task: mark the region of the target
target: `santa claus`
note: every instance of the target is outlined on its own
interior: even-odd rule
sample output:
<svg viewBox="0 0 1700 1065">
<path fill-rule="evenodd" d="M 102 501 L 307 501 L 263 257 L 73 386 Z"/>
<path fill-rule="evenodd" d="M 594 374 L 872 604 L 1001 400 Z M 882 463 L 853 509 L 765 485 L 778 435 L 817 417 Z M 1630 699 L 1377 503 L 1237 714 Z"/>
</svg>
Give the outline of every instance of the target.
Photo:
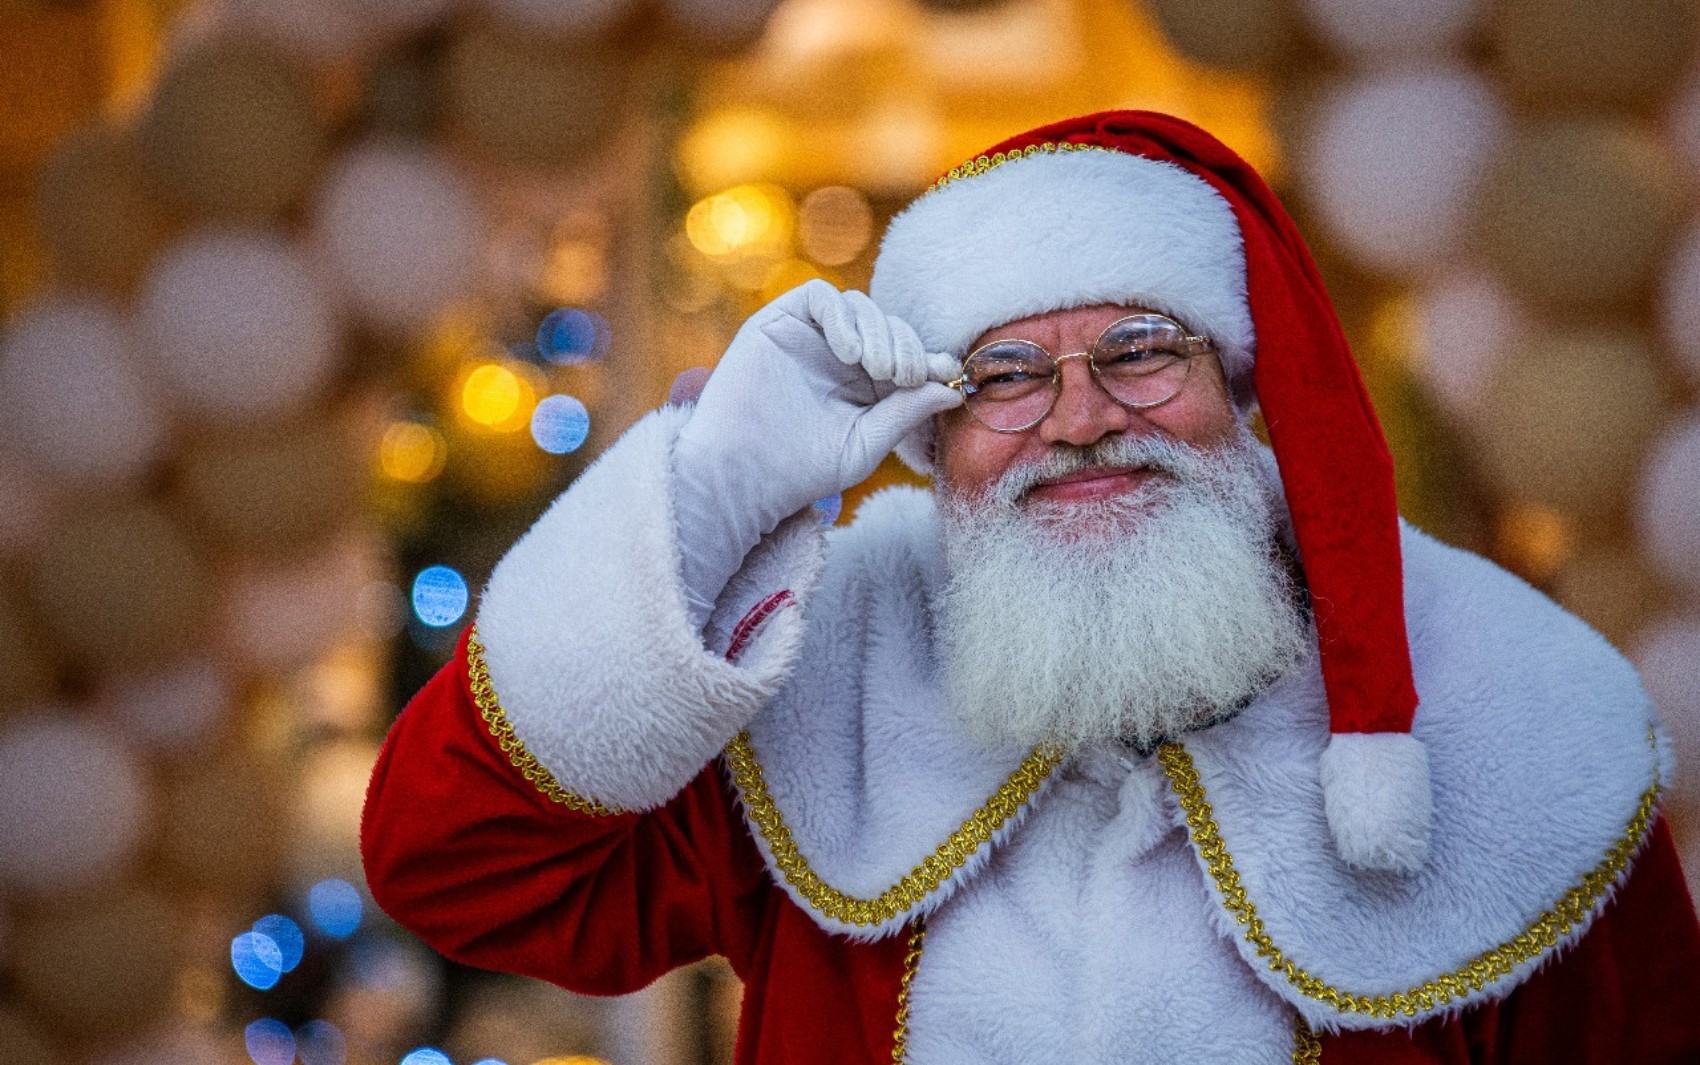
<svg viewBox="0 0 1700 1065">
<path fill-rule="evenodd" d="M 381 906 L 447 956 L 596 993 L 628 993 L 676 966 L 721 953 L 745 981 L 740 1063 L 1479 1062 L 1700 1062 L 1700 933 L 1657 802 L 1673 768 L 1662 732 L 1632 669 L 1603 639 L 1513 576 L 1399 523 L 1386 447 L 1319 276 L 1293 224 L 1257 174 L 1208 134 L 1168 116 L 1120 111 L 1063 122 L 1015 137 L 947 174 L 891 223 L 866 296 L 813 281 L 760 310 L 738 333 L 695 404 L 664 408 L 632 428 L 558 500 L 497 567 L 458 654 L 398 718 L 375 774 L 363 821 L 368 880 Z M 861 482 L 893 448 L 936 482 L 871 497 L 848 527 L 823 532 L 809 503 Z M 1270 447 L 1247 429 L 1261 407 Z"/>
</svg>

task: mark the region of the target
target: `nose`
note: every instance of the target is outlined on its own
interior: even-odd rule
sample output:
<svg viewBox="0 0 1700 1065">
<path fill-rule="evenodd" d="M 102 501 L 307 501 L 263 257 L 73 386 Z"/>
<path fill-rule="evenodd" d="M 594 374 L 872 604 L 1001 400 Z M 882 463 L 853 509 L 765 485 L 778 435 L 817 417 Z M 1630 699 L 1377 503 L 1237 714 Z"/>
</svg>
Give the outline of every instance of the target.
<svg viewBox="0 0 1700 1065">
<path fill-rule="evenodd" d="M 1064 355 L 1058 362 L 1060 390 L 1052 408 L 1036 429 L 1046 444 L 1090 445 L 1110 434 L 1125 432 L 1131 427 L 1133 414 L 1105 391 L 1093 376 L 1086 357 Z"/>
</svg>

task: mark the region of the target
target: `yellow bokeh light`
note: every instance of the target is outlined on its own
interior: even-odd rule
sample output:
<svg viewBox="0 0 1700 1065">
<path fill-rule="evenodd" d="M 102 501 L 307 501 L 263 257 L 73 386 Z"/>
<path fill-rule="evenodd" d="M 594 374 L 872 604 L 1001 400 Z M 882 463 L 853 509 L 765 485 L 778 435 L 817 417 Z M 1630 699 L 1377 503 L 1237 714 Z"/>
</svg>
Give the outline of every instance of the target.
<svg viewBox="0 0 1700 1065">
<path fill-rule="evenodd" d="M 693 205 L 686 218 L 686 235 L 693 247 L 703 254 L 716 259 L 756 250 L 783 248 L 789 245 L 794 208 L 789 197 L 783 190 L 771 186 L 741 185 L 710 196 Z"/>
<path fill-rule="evenodd" d="M 384 474 L 394 480 L 406 483 L 422 483 L 430 480 L 440 473 L 446 459 L 446 446 L 442 436 L 430 427 L 411 421 L 402 420 L 393 423 L 385 429 L 379 448 L 379 464 Z"/>
<path fill-rule="evenodd" d="M 461 406 L 467 418 L 476 424 L 501 431 L 512 431 L 527 424 L 536 401 L 536 390 L 528 375 L 513 366 L 492 362 L 478 365 L 466 375 L 460 390 Z"/>
</svg>

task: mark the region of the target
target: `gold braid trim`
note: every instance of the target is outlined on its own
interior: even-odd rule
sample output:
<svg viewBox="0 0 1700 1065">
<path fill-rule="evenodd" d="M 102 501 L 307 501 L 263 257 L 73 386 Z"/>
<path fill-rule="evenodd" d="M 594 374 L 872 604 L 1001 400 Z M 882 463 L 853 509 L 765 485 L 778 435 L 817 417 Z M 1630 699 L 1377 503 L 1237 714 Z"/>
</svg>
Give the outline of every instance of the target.
<svg viewBox="0 0 1700 1065">
<path fill-rule="evenodd" d="M 1599 864 L 1522 933 L 1486 951 L 1453 972 L 1434 977 L 1409 990 L 1391 995 L 1356 994 L 1338 989 L 1296 965 L 1268 935 L 1253 903 L 1247 896 L 1231 855 L 1226 847 L 1190 754 L 1179 743 L 1162 746 L 1157 753 L 1187 820 L 1192 839 L 1229 914 L 1245 928 L 1244 937 L 1273 970 L 1281 973 L 1302 994 L 1346 1014 L 1365 1014 L 1384 1019 L 1410 1017 L 1463 998 L 1508 976 L 1517 966 L 1542 956 L 1588 917 L 1597 902 L 1628 867 L 1652 821 L 1660 788 L 1656 775 L 1622 833 Z"/>
<path fill-rule="evenodd" d="M 815 909 L 831 919 L 855 926 L 876 926 L 907 910 L 938 888 L 1020 810 L 1063 758 L 1061 751 L 1037 747 L 982 806 L 913 870 L 874 899 L 861 899 L 842 893 L 822 880 L 802 855 L 783 816 L 768 791 L 763 771 L 747 732 L 741 732 L 726 746 L 724 754 L 751 821 L 756 825 L 785 880 Z"/>
<path fill-rule="evenodd" d="M 981 155 L 952 169 L 933 183 L 926 191 L 931 192 L 957 181 L 980 175 L 1005 163 L 1042 154 L 1055 154 L 1059 152 L 1093 151 L 1117 153 L 1115 149 L 1093 144 L 1080 144 L 1065 142 L 1045 142 L 1006 152 L 999 152 L 989 156 Z"/>
<path fill-rule="evenodd" d="M 596 816 L 613 816 L 622 811 L 576 794 L 562 787 L 525 747 L 514 731 L 498 699 L 490 679 L 483 646 L 474 628 L 467 645 L 467 676 L 473 698 L 488 731 L 513 766 L 544 795 L 552 801 L 580 813 Z"/>
<path fill-rule="evenodd" d="M 1321 1041 L 1310 1028 L 1302 1015 L 1294 1014 L 1294 1044 L 1292 1056 L 1293 1065 L 1321 1065 L 1322 1051 Z"/>
<path fill-rule="evenodd" d="M 892 1056 L 893 1065 L 907 1065 L 907 1051 L 910 987 L 917 974 L 923 950 L 926 931 L 925 921 L 917 921 L 909 937 L 897 1000 L 896 1023 Z"/>
</svg>

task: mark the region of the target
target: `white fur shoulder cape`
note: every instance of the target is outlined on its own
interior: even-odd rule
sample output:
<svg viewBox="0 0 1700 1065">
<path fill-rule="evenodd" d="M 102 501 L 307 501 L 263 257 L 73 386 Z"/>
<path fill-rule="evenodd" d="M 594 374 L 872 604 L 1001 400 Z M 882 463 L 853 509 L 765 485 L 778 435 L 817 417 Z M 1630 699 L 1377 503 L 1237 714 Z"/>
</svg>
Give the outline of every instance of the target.
<svg viewBox="0 0 1700 1065">
<path fill-rule="evenodd" d="M 723 596 L 705 638 L 691 631 L 679 577 L 680 542 L 669 508 L 670 445 L 688 412 L 669 408 L 641 422 L 592 466 L 500 563 L 477 616 L 494 687 L 520 739 L 565 788 L 615 807 L 648 810 L 666 801 L 721 750 L 777 882 L 826 929 L 866 939 L 892 934 L 963 888 L 1045 792 L 1055 755 L 975 745 L 943 714 L 929 607 L 942 570 L 932 498 L 922 491 L 892 490 L 867 501 L 852 526 L 823 535 L 810 516 L 792 520 L 755 550 Z M 1413 731 L 1429 752 L 1434 808 L 1429 860 L 1415 875 L 1356 871 L 1338 859 L 1324 813 L 1319 766 L 1329 736 L 1320 673 L 1313 657 L 1232 721 L 1199 733 L 1163 756 L 1188 828 L 1223 931 L 1261 980 L 1321 1029 L 1404 1025 L 1504 994 L 1586 929 L 1622 878 L 1648 827 L 1672 761 L 1636 674 L 1601 637 L 1514 576 L 1407 527 L 1403 538 L 1407 616 L 1420 705 Z M 790 842 L 772 845 L 780 821 Z"/>
</svg>

